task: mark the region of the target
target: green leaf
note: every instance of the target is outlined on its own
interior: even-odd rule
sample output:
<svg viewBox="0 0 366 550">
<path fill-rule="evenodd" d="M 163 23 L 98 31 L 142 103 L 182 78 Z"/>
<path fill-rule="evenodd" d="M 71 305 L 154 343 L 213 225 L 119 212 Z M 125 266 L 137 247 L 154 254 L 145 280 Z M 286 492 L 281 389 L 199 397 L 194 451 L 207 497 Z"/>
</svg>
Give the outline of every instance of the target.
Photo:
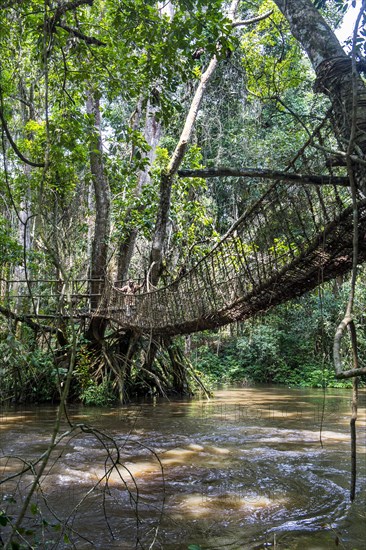
<svg viewBox="0 0 366 550">
<path fill-rule="evenodd" d="M 32 515 L 36 515 L 39 511 L 37 504 L 33 503 L 32 502 L 30 506 L 30 510 L 32 514 Z"/>
<path fill-rule="evenodd" d="M 3 511 L 1 512 L 0 513 L 0 525 L 2 526 L 6 526 L 10 520 L 10 519 Z"/>
</svg>

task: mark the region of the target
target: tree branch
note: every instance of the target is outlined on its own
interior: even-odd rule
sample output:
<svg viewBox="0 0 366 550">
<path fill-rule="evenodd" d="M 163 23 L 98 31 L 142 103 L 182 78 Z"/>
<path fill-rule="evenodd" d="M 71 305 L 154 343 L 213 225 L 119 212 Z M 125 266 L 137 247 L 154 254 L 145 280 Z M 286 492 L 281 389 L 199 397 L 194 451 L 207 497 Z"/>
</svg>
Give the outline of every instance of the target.
<svg viewBox="0 0 366 550">
<path fill-rule="evenodd" d="M 63 15 L 68 11 L 74 10 L 83 5 L 87 5 L 92 6 L 94 2 L 94 0 L 73 0 L 75 1 L 68 2 L 58 7 L 55 11 L 53 18 L 53 25 L 59 24 L 58 23 Z"/>
<path fill-rule="evenodd" d="M 254 17 L 246 20 L 236 21 L 232 23 L 232 27 L 234 28 L 236 27 L 243 26 L 258 22 L 272 15 L 273 11 L 272 9 L 264 14 L 259 16 Z"/>
<path fill-rule="evenodd" d="M 106 46 L 106 43 L 103 42 L 94 37 L 92 37 L 85 35 L 78 30 L 74 28 L 68 26 L 62 23 L 57 23 L 56 26 L 61 28 L 70 34 L 71 34 L 82 40 L 88 44 L 100 46 Z"/>
<path fill-rule="evenodd" d="M 54 333 L 58 333 L 59 329 L 49 326 L 40 324 L 34 321 L 26 315 L 19 315 L 15 313 L 11 310 L 0 305 L 0 314 L 4 315 L 6 318 L 10 319 L 27 324 L 31 328 L 34 330 L 41 330 L 45 332 Z"/>
<path fill-rule="evenodd" d="M 337 374 L 335 374 L 335 378 L 338 379 L 345 379 L 357 377 L 361 375 L 366 375 L 366 367 L 359 367 L 361 368 L 347 370 Z"/>
<path fill-rule="evenodd" d="M 245 177 L 269 179 L 280 179 L 285 182 L 309 185 L 316 185 L 320 186 L 325 185 L 336 185 L 346 187 L 350 185 L 348 177 L 339 177 L 328 175 L 313 175 L 309 174 L 305 175 L 293 173 L 289 173 L 275 170 L 265 169 L 246 168 L 246 167 L 238 169 L 222 167 L 223 168 L 216 168 L 189 170 L 179 170 L 177 174 L 181 177 L 198 177 L 202 178 L 221 177 L 229 176 L 234 177 Z"/>
<path fill-rule="evenodd" d="M 45 163 L 38 163 L 30 160 L 25 157 L 20 151 L 13 139 L 11 135 L 5 119 L 3 115 L 3 110 L 1 105 L 0 114 L 0 120 L 4 129 L 5 133 L 10 144 L 12 148 L 18 157 L 25 163 L 31 166 L 38 168 L 43 168 L 45 167 Z M 2 104 L 2 100 L 1 98 L 1 102 Z"/>
</svg>

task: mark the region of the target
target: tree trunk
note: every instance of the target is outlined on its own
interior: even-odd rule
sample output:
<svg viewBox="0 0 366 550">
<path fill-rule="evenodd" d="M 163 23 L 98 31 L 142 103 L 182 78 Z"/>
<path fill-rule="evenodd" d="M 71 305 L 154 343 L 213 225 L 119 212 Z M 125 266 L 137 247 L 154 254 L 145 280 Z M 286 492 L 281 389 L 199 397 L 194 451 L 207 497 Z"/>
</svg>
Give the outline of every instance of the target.
<svg viewBox="0 0 366 550">
<path fill-rule="evenodd" d="M 87 112 L 91 120 L 94 127 L 90 139 L 90 166 L 95 196 L 95 219 L 90 272 L 90 278 L 98 280 L 105 278 L 106 274 L 108 259 L 108 250 L 110 226 L 110 190 L 104 167 L 103 158 L 103 151 L 101 130 L 100 102 L 98 93 L 89 91 L 87 102 Z M 101 286 L 99 281 L 92 282 L 91 289 L 91 304 L 93 308 L 97 307 L 99 300 L 98 293 L 100 293 Z"/>
<path fill-rule="evenodd" d="M 24 313 L 23 309 L 24 305 L 22 295 L 28 295 L 28 289 L 25 280 L 30 278 L 26 263 L 26 259 L 31 249 L 31 226 L 30 221 L 32 216 L 31 211 L 32 210 L 30 184 L 25 190 L 19 206 L 17 223 L 18 227 L 18 241 L 23 250 L 23 260 L 21 264 L 15 266 L 14 273 L 14 277 L 18 282 L 14 283 L 14 291 L 18 296 L 15 308 L 15 313 Z M 24 128 L 30 120 L 35 120 L 35 113 L 33 105 L 33 84 L 30 85 L 29 96 L 23 81 L 19 85 L 19 95 L 22 99 L 21 106 L 21 120 Z M 23 167 L 25 179 L 30 181 L 33 168 L 27 164 Z M 28 131 L 27 139 L 32 140 L 33 136 Z"/>
<path fill-rule="evenodd" d="M 95 213 L 94 234 L 92 244 L 92 248 L 90 272 L 91 283 L 90 287 L 91 293 L 91 306 L 93 310 L 98 306 L 103 286 L 103 280 L 105 279 L 107 271 L 109 238 L 110 230 L 110 191 L 107 177 L 105 171 L 103 160 L 103 148 L 101 130 L 100 101 L 99 94 L 94 91 L 89 91 L 87 101 L 87 112 L 93 125 L 93 130 L 90 137 L 90 154 L 89 152 L 91 174 L 95 197 Z M 87 336 L 93 340 L 99 340 L 103 333 L 106 324 L 97 319 L 92 319 Z"/>
</svg>

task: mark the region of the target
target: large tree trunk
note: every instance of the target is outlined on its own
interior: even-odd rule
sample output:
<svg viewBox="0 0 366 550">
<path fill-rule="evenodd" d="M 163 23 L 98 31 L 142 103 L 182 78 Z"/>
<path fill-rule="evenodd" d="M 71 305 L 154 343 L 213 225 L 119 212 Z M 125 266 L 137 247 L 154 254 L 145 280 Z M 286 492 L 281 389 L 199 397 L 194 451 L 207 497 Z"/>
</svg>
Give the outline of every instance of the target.
<svg viewBox="0 0 366 550">
<path fill-rule="evenodd" d="M 337 136 L 343 144 L 342 150 L 346 153 L 351 136 L 353 120 L 355 124 L 354 142 L 351 153 L 356 184 L 359 190 L 366 194 L 366 171 L 365 166 L 357 161 L 357 155 L 365 161 L 366 155 L 366 87 L 360 76 L 352 72 L 352 60 L 345 53 L 335 35 L 322 16 L 309 0 L 274 0 L 276 4 L 288 21 L 292 33 L 306 51 L 309 57 L 317 76 L 315 90 L 326 94 L 332 103 L 334 112 L 334 129 Z M 355 114 L 354 105 L 354 94 L 357 90 L 357 109 Z M 362 1 L 365 10 L 365 0 Z"/>
<path fill-rule="evenodd" d="M 107 270 L 109 243 L 110 225 L 110 190 L 103 162 L 103 150 L 101 130 L 100 102 L 98 93 L 89 91 L 87 101 L 87 111 L 93 125 L 93 129 L 90 139 L 90 166 L 95 197 L 95 215 L 94 232 L 92 248 L 90 274 L 91 282 L 91 306 L 94 310 L 98 305 L 103 285 L 102 281 L 105 279 Z M 92 320 L 89 332 L 89 336 L 98 339 L 103 331 L 103 328 L 98 321 Z"/>
<path fill-rule="evenodd" d="M 30 184 L 25 190 L 20 203 L 17 215 L 18 217 L 17 223 L 18 227 L 18 241 L 23 250 L 23 260 L 21 264 L 15 266 L 14 273 L 14 279 L 19 282 L 14 283 L 14 291 L 18 296 L 15 307 L 15 313 L 22 313 L 24 305 L 22 295 L 28 295 L 28 289 L 25 280 L 30 278 L 30 274 L 27 268 L 26 261 L 28 255 L 31 249 L 31 229 L 32 209 Z M 21 116 L 23 128 L 31 120 L 35 120 L 36 117 L 33 105 L 33 84 L 30 84 L 29 95 L 23 81 L 19 85 L 19 95 L 22 100 L 20 104 L 21 106 Z M 30 181 L 33 168 L 28 164 L 24 164 L 23 168 L 25 179 Z M 33 137 L 31 133 L 27 133 L 26 138 L 32 141 Z"/>
<path fill-rule="evenodd" d="M 89 92 L 87 102 L 87 113 L 90 116 L 94 126 L 93 132 L 90 138 L 90 165 L 95 196 L 95 215 L 94 234 L 92 246 L 91 268 L 90 271 L 91 279 L 104 279 L 106 275 L 110 226 L 110 191 L 108 181 L 105 172 L 103 160 L 103 151 L 101 131 L 101 121 L 99 96 L 97 93 Z M 95 282 L 92 286 L 92 294 L 98 294 L 99 283 Z M 92 296 L 92 307 L 98 306 L 98 296 Z"/>
</svg>

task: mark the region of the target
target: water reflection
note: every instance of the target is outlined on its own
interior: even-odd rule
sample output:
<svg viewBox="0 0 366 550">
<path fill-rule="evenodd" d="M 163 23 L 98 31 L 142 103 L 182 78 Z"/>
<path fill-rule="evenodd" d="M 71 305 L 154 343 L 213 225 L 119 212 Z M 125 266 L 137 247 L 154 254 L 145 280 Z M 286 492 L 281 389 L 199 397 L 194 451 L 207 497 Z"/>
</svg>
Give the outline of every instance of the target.
<svg viewBox="0 0 366 550">
<path fill-rule="evenodd" d="M 281 549 L 341 547 L 362 550 L 366 536 L 364 511 L 366 470 L 365 463 L 365 391 L 361 392 L 358 427 L 359 476 L 357 502 L 349 505 L 349 391 L 327 391 L 323 400 L 323 391 L 281 389 L 274 387 L 219 390 L 212 401 L 188 400 L 143 403 L 109 410 L 71 407 L 70 416 L 74 423 L 91 423 L 99 432 L 82 434 L 78 429 L 64 440 L 54 453 L 37 495 L 39 510 L 29 522 L 36 525 L 40 513 L 54 529 L 47 528 L 45 535 L 51 548 L 68 548 L 67 537 L 79 548 L 144 548 L 187 549 L 190 544 L 200 545 L 202 549 L 249 549 L 274 547 Z M 1 474 L 2 478 L 23 468 L 22 458 L 33 459 L 46 449 L 55 412 L 53 407 L 3 411 L 1 419 Z M 0 485 L 1 494 L 10 513 L 16 512 L 32 479 L 31 471 L 17 479 Z M 69 526 L 65 532 L 59 527 L 61 520 Z M 318 431 L 322 420 L 322 446 Z M 15 496 L 15 502 L 9 501 L 9 495 Z"/>
</svg>

